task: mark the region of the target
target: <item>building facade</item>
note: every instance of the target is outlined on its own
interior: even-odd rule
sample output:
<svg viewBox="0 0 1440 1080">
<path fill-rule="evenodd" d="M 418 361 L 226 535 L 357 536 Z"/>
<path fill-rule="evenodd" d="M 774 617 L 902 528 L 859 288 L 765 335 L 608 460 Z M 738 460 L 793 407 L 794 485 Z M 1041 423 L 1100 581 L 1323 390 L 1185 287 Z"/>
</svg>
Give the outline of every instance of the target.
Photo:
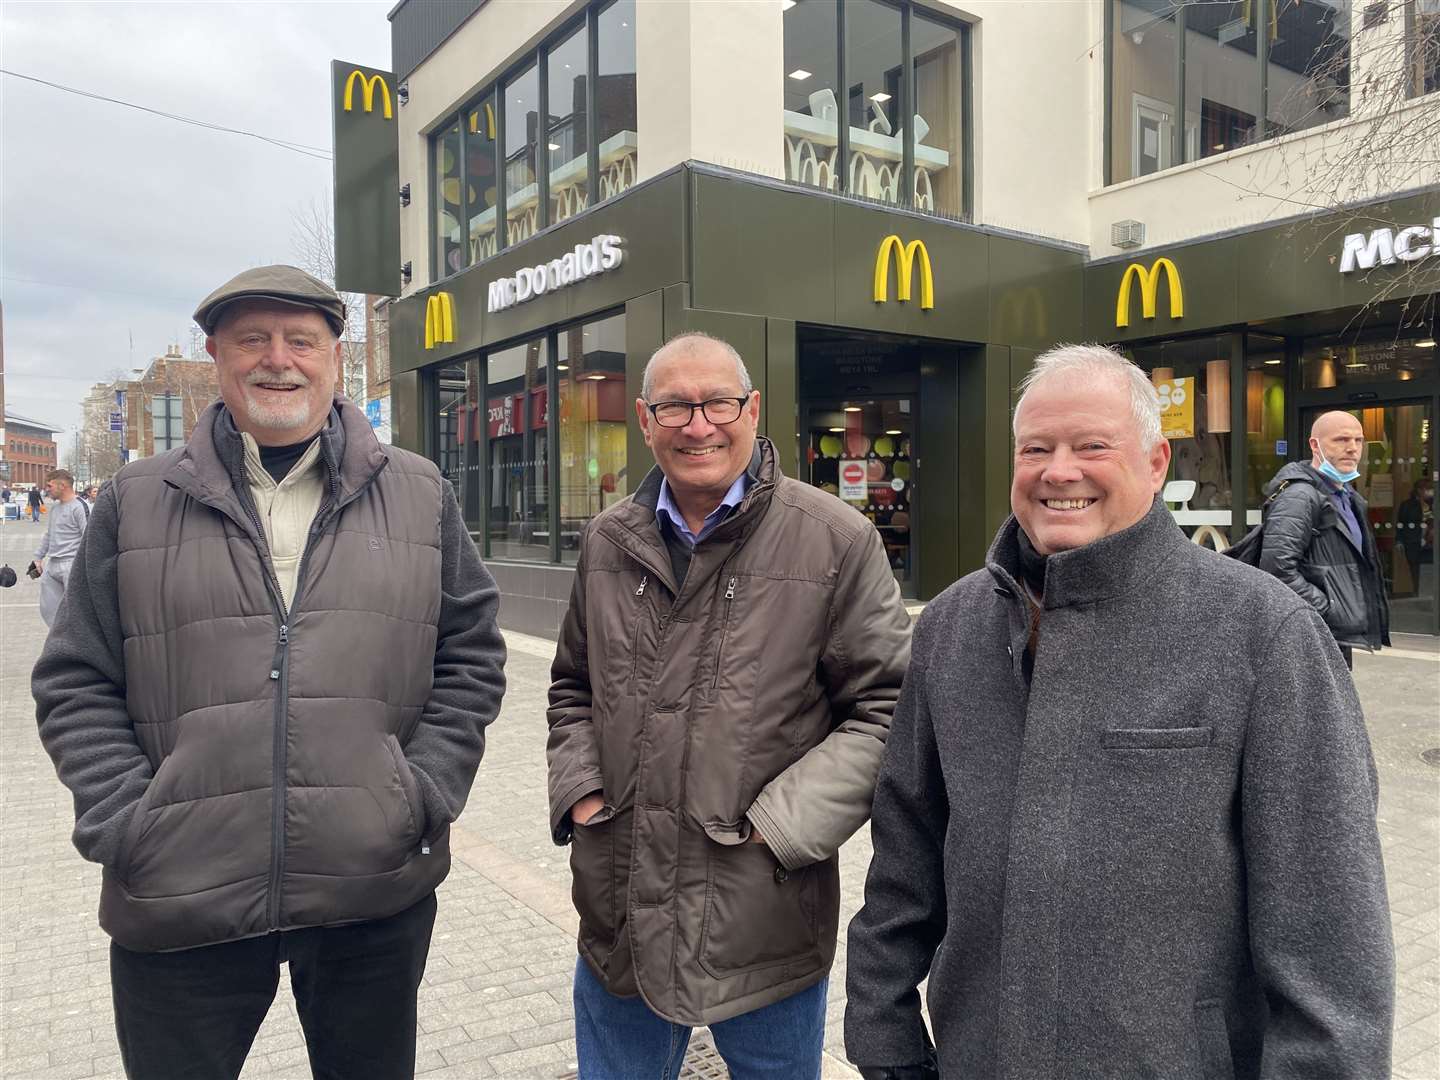
<svg viewBox="0 0 1440 1080">
<path fill-rule="evenodd" d="M 4 461 L 9 464 L 9 477 L 3 479 L 5 486 L 14 490 L 22 488 L 42 487 L 49 472 L 57 468 L 57 448 L 53 436 L 59 430 L 38 420 L 7 411 L 4 415 L 3 436 L 5 443 Z"/>
<path fill-rule="evenodd" d="M 1284 461 L 1308 455 L 1304 436 L 1317 409 L 1355 408 L 1372 441 L 1360 487 L 1370 501 L 1399 629 L 1436 632 L 1440 598 L 1433 553 L 1433 508 L 1412 513 L 1421 478 L 1435 476 L 1440 384 L 1434 353 L 1435 294 L 1440 283 L 1440 139 L 1436 3 L 1318 0 L 915 3 L 853 0 L 657 4 L 407 0 L 392 11 L 393 71 L 335 66 L 337 244 L 369 253 L 341 267 L 387 292 L 393 441 L 433 457 L 449 480 L 505 594 L 501 619 L 515 628 L 552 633 L 565 606 L 580 530 L 593 514 L 636 488 L 651 461 L 632 420 L 645 359 L 666 339 L 688 328 L 719 334 L 739 347 L 762 394 L 762 423 L 786 471 L 854 503 L 879 528 L 904 594 L 923 601 L 981 562 L 987 541 L 1008 511 L 1012 390 L 1038 352 L 1066 339 L 1115 343 L 1150 371 L 1167 405 L 1177 521 L 1200 542 L 1224 545 L 1258 518 L 1261 485 Z M 370 189 L 346 184 L 340 151 L 368 140 Z M 392 240 L 374 225 L 387 183 L 396 223 Z"/>
</svg>

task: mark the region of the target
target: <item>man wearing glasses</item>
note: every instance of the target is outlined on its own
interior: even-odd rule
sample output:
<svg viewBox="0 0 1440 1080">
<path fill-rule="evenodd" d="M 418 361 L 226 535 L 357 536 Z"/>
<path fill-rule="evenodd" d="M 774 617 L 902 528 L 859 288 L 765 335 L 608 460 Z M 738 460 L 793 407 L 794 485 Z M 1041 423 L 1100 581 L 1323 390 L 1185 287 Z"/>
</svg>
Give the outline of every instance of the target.
<svg viewBox="0 0 1440 1080">
<path fill-rule="evenodd" d="M 585 531 L 572 595 L 552 672 L 548 740 L 550 823 L 556 844 L 572 843 L 573 898 L 581 920 L 574 996 L 580 1077 L 678 1076 L 692 1027 L 707 1024 L 733 1078 L 820 1076 L 827 978 L 835 948 L 839 901 L 837 850 L 868 816 L 879 763 L 909 652 L 909 622 L 879 536 L 867 519 L 835 498 L 780 473 L 773 445 L 757 435 L 760 401 L 740 356 L 724 341 L 694 332 L 672 339 L 649 360 L 635 412 L 657 464 L 636 492 L 595 518 Z"/>
</svg>

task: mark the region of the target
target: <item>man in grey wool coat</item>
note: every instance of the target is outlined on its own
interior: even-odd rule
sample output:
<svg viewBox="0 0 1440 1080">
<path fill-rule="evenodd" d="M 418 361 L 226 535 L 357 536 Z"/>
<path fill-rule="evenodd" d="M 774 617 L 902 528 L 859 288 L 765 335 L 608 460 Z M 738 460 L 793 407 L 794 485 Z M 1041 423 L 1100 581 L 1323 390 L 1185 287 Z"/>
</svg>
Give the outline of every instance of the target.
<svg viewBox="0 0 1440 1080">
<path fill-rule="evenodd" d="M 1382 1080 L 1389 1076 L 1394 987 L 1393 948 L 1376 818 L 1377 780 L 1360 705 L 1333 637 L 1315 610 L 1273 578 L 1188 542 L 1158 499 L 1171 453 L 1160 433 L 1158 400 L 1143 372 L 1116 353 L 1096 346 L 1062 346 L 1036 360 L 1016 411 L 1012 516 L 999 531 L 983 568 L 960 580 L 927 607 L 915 630 L 911 664 L 891 728 L 872 812 L 874 851 L 863 908 L 849 927 L 846 1050 L 868 1080 L 934 1076 L 1015 1080 L 1118 1078 Z M 930 1049 L 916 986 L 926 977 L 936 1048 Z"/>
</svg>

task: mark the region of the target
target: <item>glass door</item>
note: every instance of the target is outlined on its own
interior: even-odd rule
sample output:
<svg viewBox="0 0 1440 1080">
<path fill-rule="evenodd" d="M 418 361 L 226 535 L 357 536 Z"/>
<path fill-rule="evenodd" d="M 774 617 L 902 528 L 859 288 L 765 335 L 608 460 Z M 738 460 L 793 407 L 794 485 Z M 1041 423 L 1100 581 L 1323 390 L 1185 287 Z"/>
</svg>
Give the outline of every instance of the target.
<svg viewBox="0 0 1440 1080">
<path fill-rule="evenodd" d="M 907 396 L 844 400 L 813 400 L 804 404 L 801 475 L 811 484 L 849 503 L 875 524 L 904 597 L 916 596 L 915 507 L 916 411 L 913 398 Z"/>
<path fill-rule="evenodd" d="M 1370 525 L 1375 536 L 1390 607 L 1391 632 L 1429 634 L 1440 632 L 1440 581 L 1437 577 L 1435 512 L 1436 450 L 1435 410 L 1433 398 L 1346 409 L 1362 423 L 1367 445 L 1354 486 L 1368 504 Z M 1308 408 L 1301 413 L 1301 431 L 1307 436 L 1313 421 L 1328 408 Z"/>
</svg>

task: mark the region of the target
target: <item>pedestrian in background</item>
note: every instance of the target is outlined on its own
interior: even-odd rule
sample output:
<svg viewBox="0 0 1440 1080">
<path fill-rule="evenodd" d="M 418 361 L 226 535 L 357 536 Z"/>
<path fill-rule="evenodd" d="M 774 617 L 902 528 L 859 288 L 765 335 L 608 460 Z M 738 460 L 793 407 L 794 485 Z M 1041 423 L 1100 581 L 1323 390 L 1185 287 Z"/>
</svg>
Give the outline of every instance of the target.
<svg viewBox="0 0 1440 1080">
<path fill-rule="evenodd" d="M 846 1051 L 868 1080 L 934 1075 L 916 986 L 926 977 L 940 1076 L 1002 1080 L 1166 1077 L 1378 1079 L 1389 1076 L 1394 984 L 1390 922 L 1376 818 L 1377 781 L 1363 716 L 1349 675 L 1319 615 L 1269 577 L 1187 541 L 1158 497 L 1171 457 L 1148 376 L 1120 355 L 1097 346 L 1063 346 L 1037 359 L 1016 409 L 1012 511 L 979 569 L 929 603 L 916 628 L 911 666 L 890 733 L 872 814 L 873 859 L 847 953 Z"/>
<path fill-rule="evenodd" d="M 52 625 L 66 590 L 66 584 L 90 516 L 90 509 L 74 490 L 72 474 L 62 468 L 48 473 L 45 486 L 54 503 L 48 513 L 48 524 L 44 538 L 34 554 L 32 566 L 40 575 L 39 611 L 47 627 Z"/>
<path fill-rule="evenodd" d="M 1389 643 L 1389 609 L 1378 551 L 1365 500 L 1351 487 L 1364 453 L 1365 439 L 1361 421 L 1346 411 L 1330 411 L 1316 418 L 1310 433 L 1311 462 L 1290 462 L 1264 487 L 1267 500 L 1259 567 L 1288 586 L 1321 615 L 1340 647 L 1347 666 L 1353 665 L 1352 649 L 1357 646 L 1373 652 Z"/>
<path fill-rule="evenodd" d="M 839 907 L 838 848 L 868 817 L 875 778 L 908 653 L 909 621 L 878 533 L 867 519 L 832 496 L 781 474 L 774 445 L 756 434 L 761 401 L 739 354 L 726 342 L 691 332 L 669 341 L 647 363 L 636 416 L 657 464 L 634 494 L 600 513 L 584 531 L 573 591 L 552 670 L 548 748 L 551 827 L 556 843 L 570 843 L 580 953 L 574 987 L 578 1062 L 582 1080 L 677 1076 L 693 1026 L 707 1025 L 735 1080 L 819 1078 L 829 971 L 835 950 Z"/>
<path fill-rule="evenodd" d="M 105 487 L 70 580 L 70 593 L 33 673 L 40 737 L 76 803 L 75 845 L 103 869 L 99 921 L 111 937 L 112 989 L 121 1059 L 130 1078 L 236 1078 L 275 995 L 281 962 L 287 963 L 314 1076 L 393 1080 L 414 1075 L 417 998 L 436 912 L 435 889 L 449 872 L 449 827 L 466 802 L 503 689 L 504 646 L 496 624 L 498 593 L 461 519 L 453 490 L 428 459 L 378 442 L 363 412 L 336 394 L 345 306 L 333 289 L 292 266 L 248 269 L 212 293 L 194 314 L 216 363 L 222 399 L 202 413 L 186 446 L 128 464 Z"/>
<path fill-rule="evenodd" d="M 27 502 L 31 517 L 33 523 L 38 523 L 40 519 L 41 509 L 43 501 L 39 487 L 32 487 L 28 493 L 27 498 Z"/>
</svg>

